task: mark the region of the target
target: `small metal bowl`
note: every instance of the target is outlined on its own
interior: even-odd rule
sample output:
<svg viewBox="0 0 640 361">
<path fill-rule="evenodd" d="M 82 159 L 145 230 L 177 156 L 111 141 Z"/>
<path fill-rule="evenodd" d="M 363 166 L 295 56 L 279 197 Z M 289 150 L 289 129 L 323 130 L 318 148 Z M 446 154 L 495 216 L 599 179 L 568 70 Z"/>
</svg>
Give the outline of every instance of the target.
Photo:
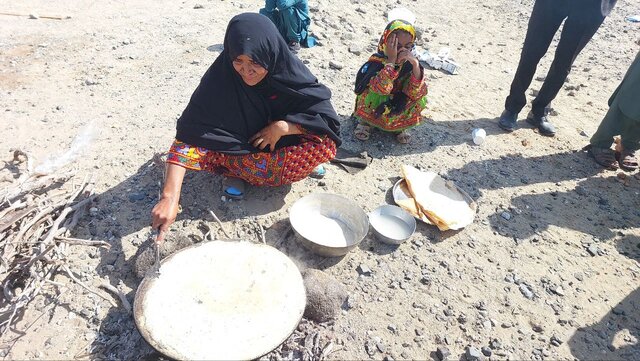
<svg viewBox="0 0 640 361">
<path fill-rule="evenodd" d="M 289 218 L 293 229 L 298 236 L 298 240 L 307 248 L 316 254 L 327 257 L 343 256 L 358 245 L 367 234 L 369 229 L 369 220 L 363 209 L 355 202 L 347 198 L 335 194 L 321 193 L 314 193 L 297 200 L 290 209 Z"/>
<path fill-rule="evenodd" d="M 374 232 L 376 238 L 385 243 L 390 244 L 397 245 L 402 243 L 411 237 L 415 231 L 416 227 L 416 221 L 413 216 L 399 207 L 390 205 L 382 205 L 369 214 L 369 220 Z"/>
</svg>

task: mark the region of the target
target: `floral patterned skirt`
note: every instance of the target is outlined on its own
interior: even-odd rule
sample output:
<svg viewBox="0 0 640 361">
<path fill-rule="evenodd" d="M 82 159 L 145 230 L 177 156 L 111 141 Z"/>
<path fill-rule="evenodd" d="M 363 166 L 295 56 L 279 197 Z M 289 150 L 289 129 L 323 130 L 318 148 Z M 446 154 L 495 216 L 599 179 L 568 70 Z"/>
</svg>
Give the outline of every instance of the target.
<svg viewBox="0 0 640 361">
<path fill-rule="evenodd" d="M 312 140 L 304 139 L 299 144 L 278 149 L 272 152 L 262 152 L 243 155 L 232 155 L 208 150 L 204 148 L 192 146 L 183 142 L 175 140 L 170 148 L 167 163 L 176 164 L 192 170 L 205 170 L 226 176 L 240 178 L 253 185 L 262 186 L 278 186 L 295 182 L 303 179 L 309 175 L 315 167 L 334 158 L 336 154 L 336 145 L 334 141 L 323 135 Z"/>
</svg>

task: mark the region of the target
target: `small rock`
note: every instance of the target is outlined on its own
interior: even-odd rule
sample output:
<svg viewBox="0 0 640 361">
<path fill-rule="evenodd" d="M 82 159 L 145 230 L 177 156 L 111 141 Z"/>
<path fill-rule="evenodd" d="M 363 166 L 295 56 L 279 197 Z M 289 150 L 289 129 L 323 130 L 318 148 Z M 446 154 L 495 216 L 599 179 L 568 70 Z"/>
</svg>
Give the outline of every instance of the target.
<svg viewBox="0 0 640 361">
<path fill-rule="evenodd" d="M 531 300 L 536 296 L 526 284 L 523 283 L 519 285 L 519 288 L 524 297 Z"/>
<path fill-rule="evenodd" d="M 193 8 L 194 9 L 203 9 L 204 7 L 203 5 L 199 4 L 195 4 Z"/>
<path fill-rule="evenodd" d="M 337 318 L 343 305 L 347 300 L 348 295 L 345 286 L 321 270 L 308 269 L 303 272 L 303 279 L 307 296 L 307 304 L 305 309 L 304 316 L 317 322 L 325 322 Z"/>
<path fill-rule="evenodd" d="M 30 15 L 29 13 L 29 19 L 39 19 L 39 15 L 35 13 L 31 13 Z"/>
<path fill-rule="evenodd" d="M 573 91 L 569 91 L 567 95 L 573 97 L 577 96 L 575 95 L 577 94 Z"/>
<path fill-rule="evenodd" d="M 558 286 L 552 290 L 554 293 L 560 296 L 564 296 L 565 294 L 563 288 L 560 286 Z"/>
<path fill-rule="evenodd" d="M 200 60 L 194 60 L 190 63 L 193 65 L 198 65 L 200 64 Z"/>
<path fill-rule="evenodd" d="M 385 345 L 381 342 L 383 341 L 378 341 L 380 342 L 376 342 L 376 347 L 380 353 L 384 353 L 386 349 Z"/>
<path fill-rule="evenodd" d="M 538 76 L 537 78 L 536 76 L 536 81 L 544 82 L 546 79 L 546 77 L 544 76 Z"/>
<path fill-rule="evenodd" d="M 590 138 L 592 136 L 584 130 L 583 129 L 580 133 L 581 136 Z"/>
<path fill-rule="evenodd" d="M 543 333 L 544 331 L 544 327 L 543 329 L 542 325 L 536 323 L 532 325 L 532 330 L 537 333 Z"/>
<path fill-rule="evenodd" d="M 469 347 L 466 349 L 465 356 L 467 361 L 479 361 L 483 359 L 483 355 L 482 354 L 477 348 L 473 347 Z"/>
<path fill-rule="evenodd" d="M 358 46 L 354 45 L 353 45 L 348 48 L 348 51 L 353 54 L 358 56 L 361 55 L 362 51 L 362 48 Z"/>
<path fill-rule="evenodd" d="M 447 347 L 438 347 L 436 351 L 436 356 L 439 361 L 445 361 L 450 355 L 451 354 Z"/>
<path fill-rule="evenodd" d="M 615 307 L 612 309 L 612 313 L 616 315 L 625 315 L 625 311 L 621 308 L 619 307 Z"/>
<path fill-rule="evenodd" d="M 135 192 L 130 194 L 129 194 L 128 198 L 130 202 L 134 202 L 143 200 L 146 198 L 146 194 L 144 194 Z"/>
<path fill-rule="evenodd" d="M 490 342 L 489 347 L 494 350 L 500 349 L 503 347 L 498 339 L 494 339 Z"/>
<path fill-rule="evenodd" d="M 332 60 L 330 61 L 329 62 L 329 67 L 333 69 L 340 70 L 344 68 L 344 65 L 340 63 L 333 60 Z"/>
<path fill-rule="evenodd" d="M 365 350 L 370 357 L 372 357 L 376 354 L 377 350 L 376 343 L 374 340 L 370 339 L 366 341 L 365 346 Z"/>
<path fill-rule="evenodd" d="M 577 280 L 581 282 L 584 281 L 584 277 L 582 273 L 575 273 L 574 276 Z"/>
<path fill-rule="evenodd" d="M 563 343 L 563 341 L 555 335 L 553 335 L 550 340 L 550 342 L 553 346 L 558 347 Z"/>
<path fill-rule="evenodd" d="M 368 266 L 364 264 L 360 264 L 357 268 L 357 270 L 360 275 L 367 276 L 371 276 L 372 271 L 371 270 Z"/>
<path fill-rule="evenodd" d="M 501 217 L 506 220 L 509 221 L 512 217 L 511 213 L 505 211 L 501 213 Z"/>
<path fill-rule="evenodd" d="M 536 97 L 538 95 L 539 91 L 534 89 L 532 89 L 530 93 L 531 96 Z"/>
<path fill-rule="evenodd" d="M 387 329 L 391 331 L 392 333 L 396 333 L 397 331 L 397 327 L 395 325 L 391 324 L 387 326 Z"/>
<path fill-rule="evenodd" d="M 590 255 L 594 257 L 598 255 L 599 253 L 599 248 L 595 245 L 591 245 L 587 247 L 587 250 Z"/>
<path fill-rule="evenodd" d="M 90 78 L 86 78 L 84 82 L 85 85 L 89 86 L 99 84 L 94 79 Z"/>
<path fill-rule="evenodd" d="M 97 214 L 99 210 L 95 207 L 91 207 L 89 211 L 90 215 L 93 217 L 95 217 Z"/>
<path fill-rule="evenodd" d="M 482 354 L 488 357 L 490 357 L 492 355 L 492 351 L 490 347 L 484 346 L 481 350 Z"/>
</svg>

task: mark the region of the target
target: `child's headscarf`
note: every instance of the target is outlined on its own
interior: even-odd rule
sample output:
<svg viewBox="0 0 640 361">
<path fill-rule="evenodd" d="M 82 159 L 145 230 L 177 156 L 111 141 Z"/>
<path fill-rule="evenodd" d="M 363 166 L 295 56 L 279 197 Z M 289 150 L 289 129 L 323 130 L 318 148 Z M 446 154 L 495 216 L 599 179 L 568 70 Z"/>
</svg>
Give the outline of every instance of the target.
<svg viewBox="0 0 640 361">
<path fill-rule="evenodd" d="M 360 68 L 356 77 L 355 92 L 357 94 L 361 94 L 367 87 L 371 78 L 375 77 L 380 70 L 384 67 L 384 63 L 386 59 L 385 51 L 387 39 L 394 31 L 404 30 L 412 36 L 412 41 L 415 41 L 416 37 L 416 31 L 413 25 L 403 20 L 394 20 L 386 26 L 383 33 L 380 38 L 377 49 L 377 52 L 370 56 L 369 60 Z M 405 63 L 399 73 L 403 75 L 411 71 L 412 67 L 410 63 Z"/>
</svg>

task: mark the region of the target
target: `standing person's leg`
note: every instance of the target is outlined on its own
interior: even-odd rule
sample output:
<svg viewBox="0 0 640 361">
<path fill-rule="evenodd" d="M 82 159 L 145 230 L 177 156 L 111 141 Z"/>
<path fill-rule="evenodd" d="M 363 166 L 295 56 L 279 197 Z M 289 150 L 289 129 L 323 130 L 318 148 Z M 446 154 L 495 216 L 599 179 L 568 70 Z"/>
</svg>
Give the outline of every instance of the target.
<svg viewBox="0 0 640 361">
<path fill-rule="evenodd" d="M 593 147 L 605 149 L 610 148 L 613 142 L 613 137 L 621 134 L 622 130 L 620 119 L 622 114 L 616 102 L 614 102 L 608 111 L 590 140 L 590 145 Z"/>
<path fill-rule="evenodd" d="M 505 130 L 511 131 L 515 129 L 517 116 L 526 103 L 526 97 L 525 93 L 533 78 L 537 65 L 542 57 L 546 53 L 555 33 L 568 13 L 567 0 L 537 0 L 534 5 L 530 19 L 518 66 L 510 88 L 510 93 L 505 101 L 505 112 L 502 114 L 499 125 Z"/>
<path fill-rule="evenodd" d="M 639 148 L 640 150 L 640 121 L 629 118 L 624 113 L 620 112 L 622 119 L 621 143 L 624 150 L 621 152 L 619 164 L 621 168 L 632 171 L 639 168 L 639 162 L 636 155 Z"/>
<path fill-rule="evenodd" d="M 613 142 L 613 137 L 622 134 L 622 117 L 623 115 L 615 101 L 614 101 L 598 127 L 597 131 L 593 135 L 590 140 L 589 152 L 596 162 L 606 168 L 614 170 L 618 168 L 618 165 L 616 160 L 614 151 L 610 148 Z"/>
<path fill-rule="evenodd" d="M 599 11 L 588 11 L 576 8 L 572 10 L 565 23 L 557 49 L 552 63 L 546 78 L 537 96 L 532 103 L 532 112 L 534 117 L 541 117 L 545 116 L 545 110 L 556 96 L 561 88 L 569 73 L 572 65 L 577 56 L 590 40 L 603 22 L 604 18 Z M 589 6 L 593 1 L 577 2 L 576 7 L 581 6 Z"/>
</svg>

